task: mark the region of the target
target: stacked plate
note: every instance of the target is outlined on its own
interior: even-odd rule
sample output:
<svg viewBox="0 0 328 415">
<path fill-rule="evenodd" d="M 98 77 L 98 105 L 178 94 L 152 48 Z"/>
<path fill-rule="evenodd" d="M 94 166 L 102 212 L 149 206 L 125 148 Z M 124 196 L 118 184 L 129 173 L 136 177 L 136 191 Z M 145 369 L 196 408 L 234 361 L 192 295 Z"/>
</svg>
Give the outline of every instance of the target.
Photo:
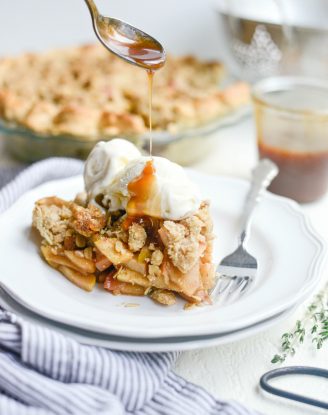
<svg viewBox="0 0 328 415">
<path fill-rule="evenodd" d="M 91 294 L 78 289 L 45 263 L 40 256 L 38 242 L 31 230 L 31 214 L 35 200 L 52 194 L 70 200 L 83 186 L 82 177 L 75 178 L 49 182 L 25 194 L 8 210 L 0 218 L 1 239 L 0 248 L 4 260 L 0 280 L 0 305 L 30 320 L 70 335 L 83 343 L 103 346 L 121 350 L 154 351 L 184 350 L 220 344 L 243 338 L 270 326 L 287 316 L 314 291 L 320 279 L 326 251 L 324 243 L 314 230 L 298 205 L 290 200 L 266 193 L 255 214 L 248 250 L 259 260 L 258 276 L 248 293 L 232 304 L 197 307 L 188 311 L 184 310 L 182 301 L 171 307 L 164 307 L 156 304 L 146 297 L 113 296 L 98 287 Z M 192 180 L 196 182 L 202 190 L 205 199 L 210 199 L 215 232 L 217 236 L 214 253 L 215 263 L 235 248 L 240 215 L 248 188 L 248 183 L 240 180 L 204 175 L 193 171 L 189 171 Z"/>
</svg>

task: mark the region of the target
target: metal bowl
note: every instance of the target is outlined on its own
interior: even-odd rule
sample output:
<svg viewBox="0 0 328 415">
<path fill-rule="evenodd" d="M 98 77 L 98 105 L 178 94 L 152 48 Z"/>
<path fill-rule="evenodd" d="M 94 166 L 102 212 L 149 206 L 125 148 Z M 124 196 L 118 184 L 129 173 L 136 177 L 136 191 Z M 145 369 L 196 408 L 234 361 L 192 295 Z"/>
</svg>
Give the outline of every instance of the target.
<svg viewBox="0 0 328 415">
<path fill-rule="evenodd" d="M 290 74 L 323 78 L 328 78 L 328 1 L 320 0 L 217 0 L 216 7 L 220 20 L 220 27 L 225 53 L 225 62 L 236 77 L 252 82 L 269 76 Z"/>
</svg>

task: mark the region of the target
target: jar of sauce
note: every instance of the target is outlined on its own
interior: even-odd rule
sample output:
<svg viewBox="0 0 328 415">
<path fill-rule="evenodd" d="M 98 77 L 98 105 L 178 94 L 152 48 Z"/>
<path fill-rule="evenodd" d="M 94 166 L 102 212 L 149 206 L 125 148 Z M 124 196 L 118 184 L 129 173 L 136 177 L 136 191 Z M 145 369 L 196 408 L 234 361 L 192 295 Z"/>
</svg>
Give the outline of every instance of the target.
<svg viewBox="0 0 328 415">
<path fill-rule="evenodd" d="M 279 166 L 279 173 L 268 189 L 277 194 L 291 198 L 301 203 L 313 202 L 323 196 L 328 189 L 328 83 L 313 79 L 287 76 L 270 78 L 258 82 L 253 88 L 252 96 L 254 105 L 258 147 L 260 158 L 269 158 Z"/>
</svg>

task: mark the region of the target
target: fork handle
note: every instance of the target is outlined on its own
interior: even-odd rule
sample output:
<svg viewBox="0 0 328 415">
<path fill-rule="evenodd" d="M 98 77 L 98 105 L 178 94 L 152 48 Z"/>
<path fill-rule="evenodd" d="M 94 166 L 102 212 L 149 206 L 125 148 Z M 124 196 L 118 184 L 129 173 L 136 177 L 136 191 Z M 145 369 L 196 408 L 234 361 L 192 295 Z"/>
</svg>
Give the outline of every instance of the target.
<svg viewBox="0 0 328 415">
<path fill-rule="evenodd" d="M 240 243 L 242 246 L 245 242 L 249 234 L 252 217 L 253 217 L 254 209 L 260 200 L 265 190 L 278 173 L 278 167 L 273 162 L 268 159 L 262 159 L 255 168 L 252 173 L 252 177 L 251 186 L 249 191 L 246 197 L 246 200 L 243 215 L 241 219 L 242 229 L 240 236 Z"/>
</svg>

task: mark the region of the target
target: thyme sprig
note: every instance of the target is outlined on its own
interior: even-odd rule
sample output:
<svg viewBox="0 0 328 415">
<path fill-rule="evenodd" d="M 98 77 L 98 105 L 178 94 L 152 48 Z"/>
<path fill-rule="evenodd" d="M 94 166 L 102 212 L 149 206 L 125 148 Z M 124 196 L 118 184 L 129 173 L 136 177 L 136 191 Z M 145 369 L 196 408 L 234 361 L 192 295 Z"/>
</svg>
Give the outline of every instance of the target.
<svg viewBox="0 0 328 415">
<path fill-rule="evenodd" d="M 304 316 L 301 320 L 297 320 L 293 329 L 289 332 L 284 333 L 281 338 L 280 354 L 275 354 L 270 363 L 283 363 L 288 356 L 293 356 L 296 352 L 296 348 L 303 344 L 306 338 L 311 337 L 316 349 L 321 349 L 325 341 L 328 340 L 328 282 L 323 289 L 315 296 L 311 304 L 306 309 Z"/>
</svg>

